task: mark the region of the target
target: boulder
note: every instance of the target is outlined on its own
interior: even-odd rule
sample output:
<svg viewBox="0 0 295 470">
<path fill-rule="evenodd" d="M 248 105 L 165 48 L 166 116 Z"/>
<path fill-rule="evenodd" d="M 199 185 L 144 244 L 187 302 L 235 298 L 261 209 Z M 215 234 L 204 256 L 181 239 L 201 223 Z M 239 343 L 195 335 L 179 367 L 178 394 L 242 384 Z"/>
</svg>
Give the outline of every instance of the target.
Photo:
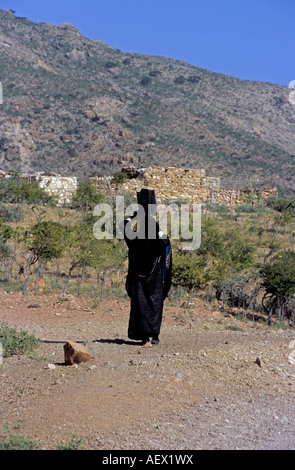
<svg viewBox="0 0 295 470">
<path fill-rule="evenodd" d="M 64 348 L 65 364 L 68 365 L 78 364 L 82 362 L 86 362 L 90 360 L 91 360 L 91 356 L 89 352 L 85 346 L 81 344 L 74 342 L 70 341 L 65 344 L 64 343 Z"/>
</svg>

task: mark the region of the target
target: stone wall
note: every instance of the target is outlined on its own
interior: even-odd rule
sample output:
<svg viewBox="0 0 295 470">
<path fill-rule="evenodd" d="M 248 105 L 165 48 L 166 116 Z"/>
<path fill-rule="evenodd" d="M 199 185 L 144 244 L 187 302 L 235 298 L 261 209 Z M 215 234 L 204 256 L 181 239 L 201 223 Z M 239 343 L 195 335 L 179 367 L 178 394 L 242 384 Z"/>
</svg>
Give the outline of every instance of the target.
<svg viewBox="0 0 295 470">
<path fill-rule="evenodd" d="M 76 191 L 78 186 L 77 177 L 72 176 L 70 177 L 63 177 L 59 175 L 41 175 L 35 179 L 39 182 L 39 186 L 45 190 L 49 194 L 57 197 L 57 203 L 61 205 L 63 204 L 70 203 L 72 199 L 73 195 Z"/>
<path fill-rule="evenodd" d="M 154 189 L 158 202 L 172 202 L 176 200 L 191 203 L 199 203 L 208 201 L 228 205 L 241 205 L 253 199 L 254 192 L 250 189 L 222 188 L 219 177 L 210 177 L 205 175 L 205 170 L 201 169 L 189 169 L 170 167 L 166 168 L 152 167 L 137 170 L 132 167 L 127 167 L 120 170 L 128 176 L 123 184 L 117 185 L 112 182 L 112 176 L 108 176 L 94 177 L 90 178 L 98 190 L 107 196 L 114 196 L 118 190 L 135 193 L 143 188 Z M 45 174 L 40 172 L 33 174 L 20 174 L 21 177 L 31 181 L 35 180 L 48 194 L 57 196 L 58 204 L 70 203 L 77 189 L 78 185 L 77 177 L 73 176 L 67 177 L 61 176 L 54 173 Z M 276 188 L 264 188 L 259 194 L 260 199 L 266 199 L 272 196 L 277 196 L 277 192 Z M 9 177 L 9 175 L 2 171 L 2 176 Z"/>
<path fill-rule="evenodd" d="M 54 173 L 45 174 L 42 172 L 37 172 L 32 174 L 28 173 L 21 173 L 18 177 L 27 181 L 34 181 L 38 182 L 39 186 L 44 189 L 46 193 L 57 197 L 57 203 L 60 205 L 70 203 L 74 194 L 77 191 L 78 185 L 77 177 L 73 176 L 69 177 L 64 177 Z M 0 170 L 0 177 L 9 178 L 11 177 L 11 174 Z"/>
<path fill-rule="evenodd" d="M 227 205 L 234 205 L 243 204 L 250 199 L 254 193 L 252 189 L 221 188 L 220 178 L 216 177 L 207 177 L 204 169 L 187 169 L 171 167 L 167 168 L 151 167 L 144 169 L 136 170 L 132 168 L 123 168 L 122 171 L 128 175 L 128 179 L 122 184 L 118 186 L 111 182 L 112 177 L 95 177 L 91 178 L 93 182 L 99 191 L 109 196 L 114 195 L 118 189 L 122 191 L 136 192 L 143 188 L 151 189 L 155 190 L 157 200 L 161 202 L 179 200 L 192 203 L 198 203 L 208 201 L 215 202 Z M 260 199 L 266 199 L 273 195 L 277 195 L 277 188 L 265 188 L 259 192 Z"/>
</svg>

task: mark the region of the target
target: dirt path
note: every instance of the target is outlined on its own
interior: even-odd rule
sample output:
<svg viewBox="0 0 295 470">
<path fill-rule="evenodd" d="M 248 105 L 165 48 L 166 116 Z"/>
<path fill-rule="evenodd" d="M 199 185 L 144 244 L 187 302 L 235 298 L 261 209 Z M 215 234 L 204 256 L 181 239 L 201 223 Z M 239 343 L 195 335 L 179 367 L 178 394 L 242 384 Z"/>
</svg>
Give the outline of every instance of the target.
<svg viewBox="0 0 295 470">
<path fill-rule="evenodd" d="M 67 443 L 73 435 L 83 439 L 85 449 L 287 449 L 295 449 L 295 366 L 289 363 L 289 343 L 295 338 L 294 330 L 271 328 L 259 323 L 245 322 L 221 315 L 218 310 L 212 311 L 199 300 L 197 306 L 187 309 L 179 309 L 166 305 L 159 346 L 141 346 L 126 337 L 129 310 L 128 302 L 109 301 L 96 303 L 93 299 L 79 299 L 69 296 L 63 302 L 60 297 L 28 296 L 1 293 L 0 298 L 0 321 L 33 332 L 44 341 L 35 354 L 5 358 L 0 368 L 0 391 L 1 399 L 0 430 L 8 427 L 11 432 L 38 439 L 44 449 L 53 449 L 62 442 Z M 94 359 L 77 367 L 64 365 L 63 343 L 70 340 L 85 342 Z"/>
</svg>

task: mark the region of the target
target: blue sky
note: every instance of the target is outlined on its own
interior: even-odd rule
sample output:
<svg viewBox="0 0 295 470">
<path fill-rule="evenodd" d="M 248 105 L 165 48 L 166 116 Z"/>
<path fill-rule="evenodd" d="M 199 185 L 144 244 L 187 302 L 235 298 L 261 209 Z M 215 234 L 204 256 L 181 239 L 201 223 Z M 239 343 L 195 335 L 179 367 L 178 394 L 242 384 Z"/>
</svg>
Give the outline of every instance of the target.
<svg viewBox="0 0 295 470">
<path fill-rule="evenodd" d="M 85 37 L 99 39 L 122 51 L 175 58 L 206 69 L 247 80 L 254 80 L 273 83 L 287 86 L 291 80 L 295 80 L 295 0 L 289 0 L 117 0 L 53 0 L 46 2 L 39 0 L 0 0 L 0 9 L 14 9 L 17 16 L 24 16 L 35 22 L 48 22 L 56 25 L 67 22 L 75 25 Z"/>
</svg>

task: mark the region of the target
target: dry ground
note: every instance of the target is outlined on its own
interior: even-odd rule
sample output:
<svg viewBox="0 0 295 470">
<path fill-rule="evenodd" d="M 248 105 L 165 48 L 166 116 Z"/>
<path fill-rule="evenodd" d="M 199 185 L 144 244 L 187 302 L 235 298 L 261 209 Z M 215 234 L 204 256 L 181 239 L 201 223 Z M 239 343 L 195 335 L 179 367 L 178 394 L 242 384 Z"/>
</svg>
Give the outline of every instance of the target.
<svg viewBox="0 0 295 470">
<path fill-rule="evenodd" d="M 8 428 L 11 433 L 38 439 L 44 449 L 54 449 L 63 442 L 67 444 L 73 435 L 83 439 L 85 449 L 147 449 L 151 450 L 216 449 L 295 449 L 295 366 L 289 362 L 290 343 L 295 337 L 295 330 L 269 327 L 259 322 L 242 321 L 230 316 L 224 317 L 215 306 L 213 310 L 200 300 L 187 310 L 165 305 L 160 344 L 156 346 L 142 346 L 136 342 L 128 341 L 127 332 L 129 305 L 127 301 L 112 301 L 96 302 L 92 299 L 78 299 L 69 295 L 63 302 L 59 296 L 28 295 L 0 293 L 0 321 L 34 333 L 44 341 L 34 354 L 4 358 L 0 370 L 0 433 Z M 76 366 L 64 366 L 63 344 L 68 340 L 85 342 L 93 357 L 92 361 Z"/>
</svg>

